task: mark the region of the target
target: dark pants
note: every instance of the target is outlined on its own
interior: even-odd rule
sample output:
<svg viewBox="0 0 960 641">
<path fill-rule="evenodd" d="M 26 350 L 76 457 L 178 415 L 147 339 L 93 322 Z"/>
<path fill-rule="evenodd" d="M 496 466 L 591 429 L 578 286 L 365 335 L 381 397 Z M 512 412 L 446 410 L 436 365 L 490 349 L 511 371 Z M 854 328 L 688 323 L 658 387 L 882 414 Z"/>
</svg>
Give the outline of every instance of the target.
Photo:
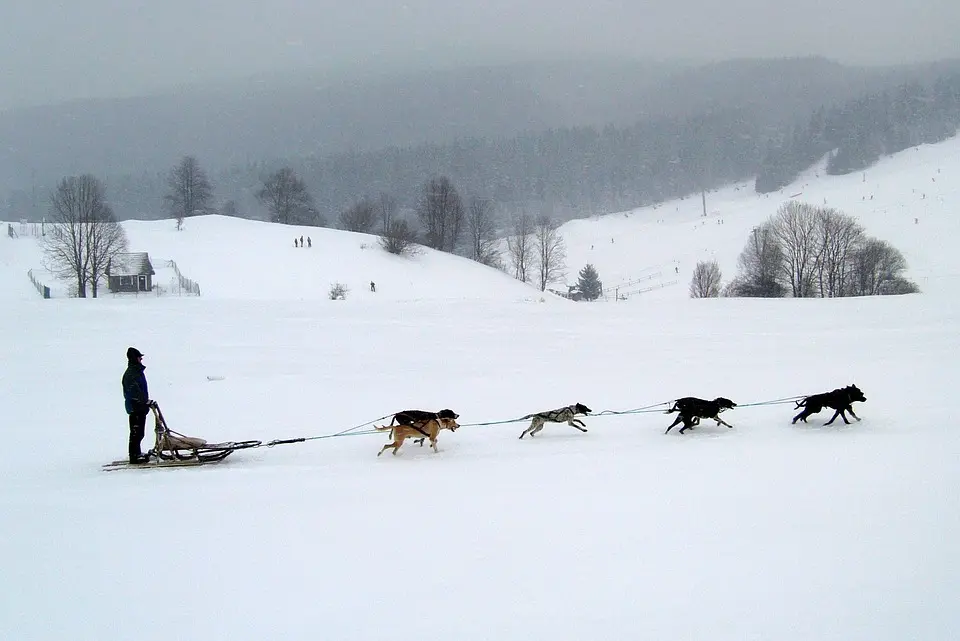
<svg viewBox="0 0 960 641">
<path fill-rule="evenodd" d="M 144 438 L 147 413 L 135 411 L 129 414 L 129 423 L 130 431 L 128 452 L 130 461 L 134 462 L 142 457 L 141 446 L 142 439 Z"/>
</svg>

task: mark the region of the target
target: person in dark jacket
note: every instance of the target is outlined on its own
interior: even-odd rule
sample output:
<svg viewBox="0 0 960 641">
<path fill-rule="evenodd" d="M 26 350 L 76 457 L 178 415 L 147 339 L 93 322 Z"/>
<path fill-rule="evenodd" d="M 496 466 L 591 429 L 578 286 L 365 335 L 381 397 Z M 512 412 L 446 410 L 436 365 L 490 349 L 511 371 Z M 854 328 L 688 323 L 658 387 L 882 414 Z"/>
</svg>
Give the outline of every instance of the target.
<svg viewBox="0 0 960 641">
<path fill-rule="evenodd" d="M 144 374 L 145 366 L 141 363 L 144 355 L 133 346 L 127 349 L 127 367 L 122 377 L 122 384 L 125 403 L 125 409 L 129 418 L 129 427 L 130 431 L 128 452 L 129 456 L 129 462 L 133 464 L 145 463 L 149 461 L 149 455 L 143 455 L 141 451 L 141 443 L 145 433 L 146 418 L 154 401 L 149 399 L 147 382 Z"/>
</svg>

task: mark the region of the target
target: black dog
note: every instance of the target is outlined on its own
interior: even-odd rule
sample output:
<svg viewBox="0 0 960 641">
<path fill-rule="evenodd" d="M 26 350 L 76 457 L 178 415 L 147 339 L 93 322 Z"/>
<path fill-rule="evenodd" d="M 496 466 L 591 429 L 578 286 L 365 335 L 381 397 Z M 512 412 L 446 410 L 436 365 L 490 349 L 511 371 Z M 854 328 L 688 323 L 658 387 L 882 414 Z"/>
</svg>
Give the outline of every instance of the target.
<svg viewBox="0 0 960 641">
<path fill-rule="evenodd" d="M 390 426 L 396 424 L 408 426 L 414 426 L 419 423 L 425 422 L 429 420 L 436 420 L 441 418 L 454 419 L 459 418 L 459 415 L 452 410 L 448 409 L 443 409 L 438 412 L 432 412 L 421 410 L 406 410 L 396 413 L 391 420 Z"/>
<path fill-rule="evenodd" d="M 664 413 L 679 412 L 678 418 L 667 428 L 666 433 L 679 423 L 683 421 L 683 426 L 679 431 L 680 433 L 699 424 L 700 418 L 712 418 L 719 424 L 732 428 L 733 426 L 720 419 L 718 415 L 722 411 L 736 407 L 736 403 L 723 397 L 719 397 L 711 401 L 692 397 L 685 397 L 675 401 L 674 406 Z"/>
<path fill-rule="evenodd" d="M 416 442 L 422 446 L 427 435 L 421 427 L 429 420 L 450 419 L 457 419 L 460 415 L 449 409 L 443 409 L 438 412 L 432 412 L 421 410 L 406 410 L 396 413 L 391 420 L 390 427 L 395 424 L 410 427 L 419 432 L 424 434 L 424 438 L 417 439 Z"/>
<path fill-rule="evenodd" d="M 797 402 L 796 408 L 804 407 L 803 411 L 793 418 L 792 425 L 799 419 L 806 423 L 806 418 L 821 411 L 825 406 L 835 410 L 835 415 L 824 425 L 831 425 L 839 415 L 846 424 L 850 424 L 844 413 L 848 412 L 858 421 L 862 420 L 853 412 L 852 402 L 863 402 L 867 400 L 862 391 L 853 384 L 846 387 L 835 389 L 830 392 L 809 396 Z"/>
</svg>

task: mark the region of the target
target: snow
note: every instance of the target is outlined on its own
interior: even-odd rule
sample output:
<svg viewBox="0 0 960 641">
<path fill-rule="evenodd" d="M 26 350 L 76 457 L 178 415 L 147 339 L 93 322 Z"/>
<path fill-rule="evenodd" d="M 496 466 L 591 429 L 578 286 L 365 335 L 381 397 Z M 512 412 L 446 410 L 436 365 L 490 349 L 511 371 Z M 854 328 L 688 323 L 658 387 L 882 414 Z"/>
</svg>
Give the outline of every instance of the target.
<svg viewBox="0 0 960 641">
<path fill-rule="evenodd" d="M 385 255 L 368 236 L 212 217 L 189 220 L 181 233 L 171 221 L 126 223 L 133 251 L 149 251 L 154 262 L 171 259 L 203 288 L 203 296 L 105 296 L 100 300 L 39 299 L 24 272 L 42 262 L 35 240 L 0 238 L 1 421 L 7 453 L 0 476 L 1 638 L 8 639 L 705 639 L 852 640 L 953 639 L 960 631 L 960 434 L 950 420 L 960 347 L 956 242 L 960 143 L 952 141 L 889 158 L 863 176 L 807 176 L 770 199 L 732 187 L 707 196 L 723 225 L 697 219 L 698 198 L 564 225 L 571 270 L 591 258 L 607 286 L 652 265 L 679 265 L 679 282 L 618 303 L 578 304 L 542 294 L 495 271 L 431 251 L 407 260 Z M 799 190 L 859 217 L 870 232 L 902 249 L 924 293 L 901 297 L 819 300 L 689 300 L 685 288 L 695 261 L 713 251 L 729 277 L 748 231 Z M 173 429 L 213 441 L 317 436 L 344 430 L 405 408 L 456 409 L 464 428 L 440 434 L 439 453 L 407 443 L 396 456 L 375 457 L 386 437 L 363 435 L 241 451 L 212 468 L 102 472 L 99 464 L 124 456 L 127 432 L 119 381 L 128 344 L 144 351 L 150 389 Z M 586 417 L 587 433 L 550 424 L 534 439 L 517 440 L 526 422 L 471 427 L 582 401 L 595 410 L 629 410 L 688 395 L 730 398 L 744 406 L 723 414 L 733 430 L 705 423 L 684 435 L 662 433 L 673 418 L 658 412 Z M 793 427 L 793 405 L 747 405 L 851 384 L 861 386 L 869 400 L 854 407 L 863 422 L 823 427 L 827 410 Z M 350 286 L 346 302 L 326 299 L 331 282 Z M 310 233 L 314 247 L 294 250 L 290 237 Z"/>
</svg>

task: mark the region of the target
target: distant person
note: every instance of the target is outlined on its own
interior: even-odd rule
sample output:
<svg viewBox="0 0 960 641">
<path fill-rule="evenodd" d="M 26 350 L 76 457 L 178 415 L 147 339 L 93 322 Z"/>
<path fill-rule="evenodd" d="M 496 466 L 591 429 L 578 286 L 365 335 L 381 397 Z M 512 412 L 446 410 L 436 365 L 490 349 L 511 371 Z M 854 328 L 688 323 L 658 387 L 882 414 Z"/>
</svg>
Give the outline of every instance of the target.
<svg viewBox="0 0 960 641">
<path fill-rule="evenodd" d="M 376 287 L 374 281 L 371 281 L 370 284 L 370 291 L 375 293 L 376 291 Z"/>
<path fill-rule="evenodd" d="M 312 248 L 312 242 L 310 237 L 308 235 L 307 240 L 308 248 Z"/>
<path fill-rule="evenodd" d="M 122 377 L 122 385 L 125 403 L 125 409 L 128 415 L 129 429 L 128 455 L 130 464 L 143 464 L 149 461 L 149 455 L 143 455 L 141 451 L 141 445 L 145 432 L 146 417 L 154 403 L 149 399 L 147 382 L 144 374 L 145 366 L 141 363 L 144 356 L 137 348 L 131 347 L 126 351 L 127 361 L 127 367 Z"/>
<path fill-rule="evenodd" d="M 303 247 L 304 243 L 304 238 L 301 234 L 301 236 L 299 240 L 301 249 Z"/>
<path fill-rule="evenodd" d="M 295 236 L 294 245 L 296 247 L 298 247 L 298 240 Z"/>
</svg>

